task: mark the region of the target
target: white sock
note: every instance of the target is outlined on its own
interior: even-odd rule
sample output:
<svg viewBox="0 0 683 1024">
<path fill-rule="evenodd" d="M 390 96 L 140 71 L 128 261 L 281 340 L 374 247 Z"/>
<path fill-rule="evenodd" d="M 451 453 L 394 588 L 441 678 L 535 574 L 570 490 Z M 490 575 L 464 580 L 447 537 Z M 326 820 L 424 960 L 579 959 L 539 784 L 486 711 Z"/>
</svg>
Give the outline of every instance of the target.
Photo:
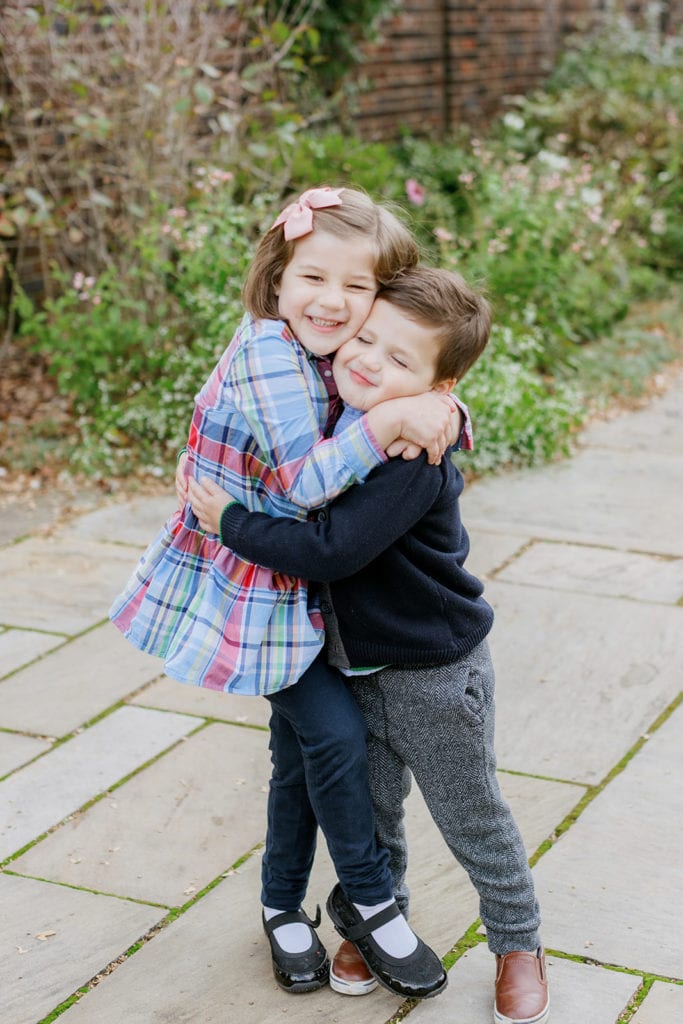
<svg viewBox="0 0 683 1024">
<path fill-rule="evenodd" d="M 385 924 L 371 932 L 372 937 L 383 950 L 391 956 L 399 958 L 410 955 L 417 947 L 417 938 L 401 913 Z M 395 901 L 393 899 L 374 906 L 365 906 L 355 903 L 353 904 L 360 914 L 366 920 L 382 910 L 392 905 Z"/>
<path fill-rule="evenodd" d="M 311 930 L 307 925 L 301 922 L 297 922 L 282 925 L 274 929 L 273 935 L 278 943 L 285 952 L 294 954 L 303 952 L 309 949 L 311 945 Z M 264 919 L 269 920 L 283 911 L 263 906 Z"/>
</svg>

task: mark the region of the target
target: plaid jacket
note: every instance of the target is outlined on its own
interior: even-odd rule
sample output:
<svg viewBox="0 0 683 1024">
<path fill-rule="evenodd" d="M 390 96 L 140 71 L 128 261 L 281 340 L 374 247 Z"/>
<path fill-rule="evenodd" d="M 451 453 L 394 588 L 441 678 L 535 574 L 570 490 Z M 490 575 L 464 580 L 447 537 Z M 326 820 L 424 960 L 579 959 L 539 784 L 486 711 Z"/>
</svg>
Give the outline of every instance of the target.
<svg viewBox="0 0 683 1024">
<path fill-rule="evenodd" d="M 218 537 L 203 533 L 189 505 L 173 515 L 147 549 L 129 582 L 110 610 L 111 620 L 138 649 L 164 658 L 166 674 L 183 682 L 214 689 L 253 695 L 268 694 L 296 682 L 323 646 L 323 623 L 318 610 L 308 603 L 307 583 L 246 562 L 221 545 Z M 252 511 L 305 518 L 308 510 L 328 503 L 350 485 L 361 481 L 386 458 L 362 420 L 328 440 L 321 435 L 328 413 L 328 392 L 315 367 L 315 359 L 302 348 L 282 321 L 255 321 L 247 315 L 196 400 L 188 442 L 188 470 L 195 478 L 210 477 Z"/>
</svg>

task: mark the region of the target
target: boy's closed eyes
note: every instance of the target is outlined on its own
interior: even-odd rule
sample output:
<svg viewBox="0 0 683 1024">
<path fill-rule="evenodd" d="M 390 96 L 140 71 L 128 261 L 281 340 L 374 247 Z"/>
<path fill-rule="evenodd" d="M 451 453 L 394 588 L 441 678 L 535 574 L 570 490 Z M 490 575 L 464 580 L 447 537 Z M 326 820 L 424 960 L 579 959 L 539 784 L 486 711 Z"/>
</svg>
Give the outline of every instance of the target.
<svg viewBox="0 0 683 1024">
<path fill-rule="evenodd" d="M 337 352 L 333 364 L 334 374 L 340 396 L 346 405 L 365 412 L 382 402 L 396 398 L 417 396 L 431 390 L 446 392 L 451 390 L 454 380 L 435 382 L 436 369 L 440 348 L 437 331 L 432 327 L 409 318 L 406 313 L 379 297 L 375 302 L 369 316 L 358 335 L 343 344 Z"/>
</svg>

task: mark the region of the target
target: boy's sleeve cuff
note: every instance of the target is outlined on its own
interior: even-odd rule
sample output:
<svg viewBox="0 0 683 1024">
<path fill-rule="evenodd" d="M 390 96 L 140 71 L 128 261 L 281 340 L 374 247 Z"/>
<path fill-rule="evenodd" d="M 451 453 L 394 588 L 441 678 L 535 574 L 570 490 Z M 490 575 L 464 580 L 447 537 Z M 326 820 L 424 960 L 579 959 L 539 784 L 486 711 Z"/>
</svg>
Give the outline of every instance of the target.
<svg viewBox="0 0 683 1024">
<path fill-rule="evenodd" d="M 224 507 L 220 519 L 220 536 L 221 542 L 224 546 L 231 547 L 238 532 L 243 524 L 245 517 L 249 514 L 245 508 L 236 500 L 230 500 Z"/>
</svg>

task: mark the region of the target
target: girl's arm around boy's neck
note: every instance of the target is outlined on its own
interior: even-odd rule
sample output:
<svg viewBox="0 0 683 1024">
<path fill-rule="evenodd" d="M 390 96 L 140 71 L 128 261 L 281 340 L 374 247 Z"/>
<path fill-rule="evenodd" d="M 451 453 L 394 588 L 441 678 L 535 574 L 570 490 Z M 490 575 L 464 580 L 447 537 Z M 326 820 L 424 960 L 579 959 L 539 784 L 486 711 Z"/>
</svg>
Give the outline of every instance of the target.
<svg viewBox="0 0 683 1024">
<path fill-rule="evenodd" d="M 401 453 L 415 457 L 424 448 L 431 464 L 439 464 L 444 451 L 458 440 L 462 426 L 462 413 L 447 394 L 430 391 L 420 395 L 386 401 L 375 406 L 365 414 L 366 423 L 380 447 L 392 455 Z M 415 446 L 415 451 L 405 451 L 405 441 L 410 446 Z M 394 446 L 399 441 L 399 448 Z"/>
</svg>

